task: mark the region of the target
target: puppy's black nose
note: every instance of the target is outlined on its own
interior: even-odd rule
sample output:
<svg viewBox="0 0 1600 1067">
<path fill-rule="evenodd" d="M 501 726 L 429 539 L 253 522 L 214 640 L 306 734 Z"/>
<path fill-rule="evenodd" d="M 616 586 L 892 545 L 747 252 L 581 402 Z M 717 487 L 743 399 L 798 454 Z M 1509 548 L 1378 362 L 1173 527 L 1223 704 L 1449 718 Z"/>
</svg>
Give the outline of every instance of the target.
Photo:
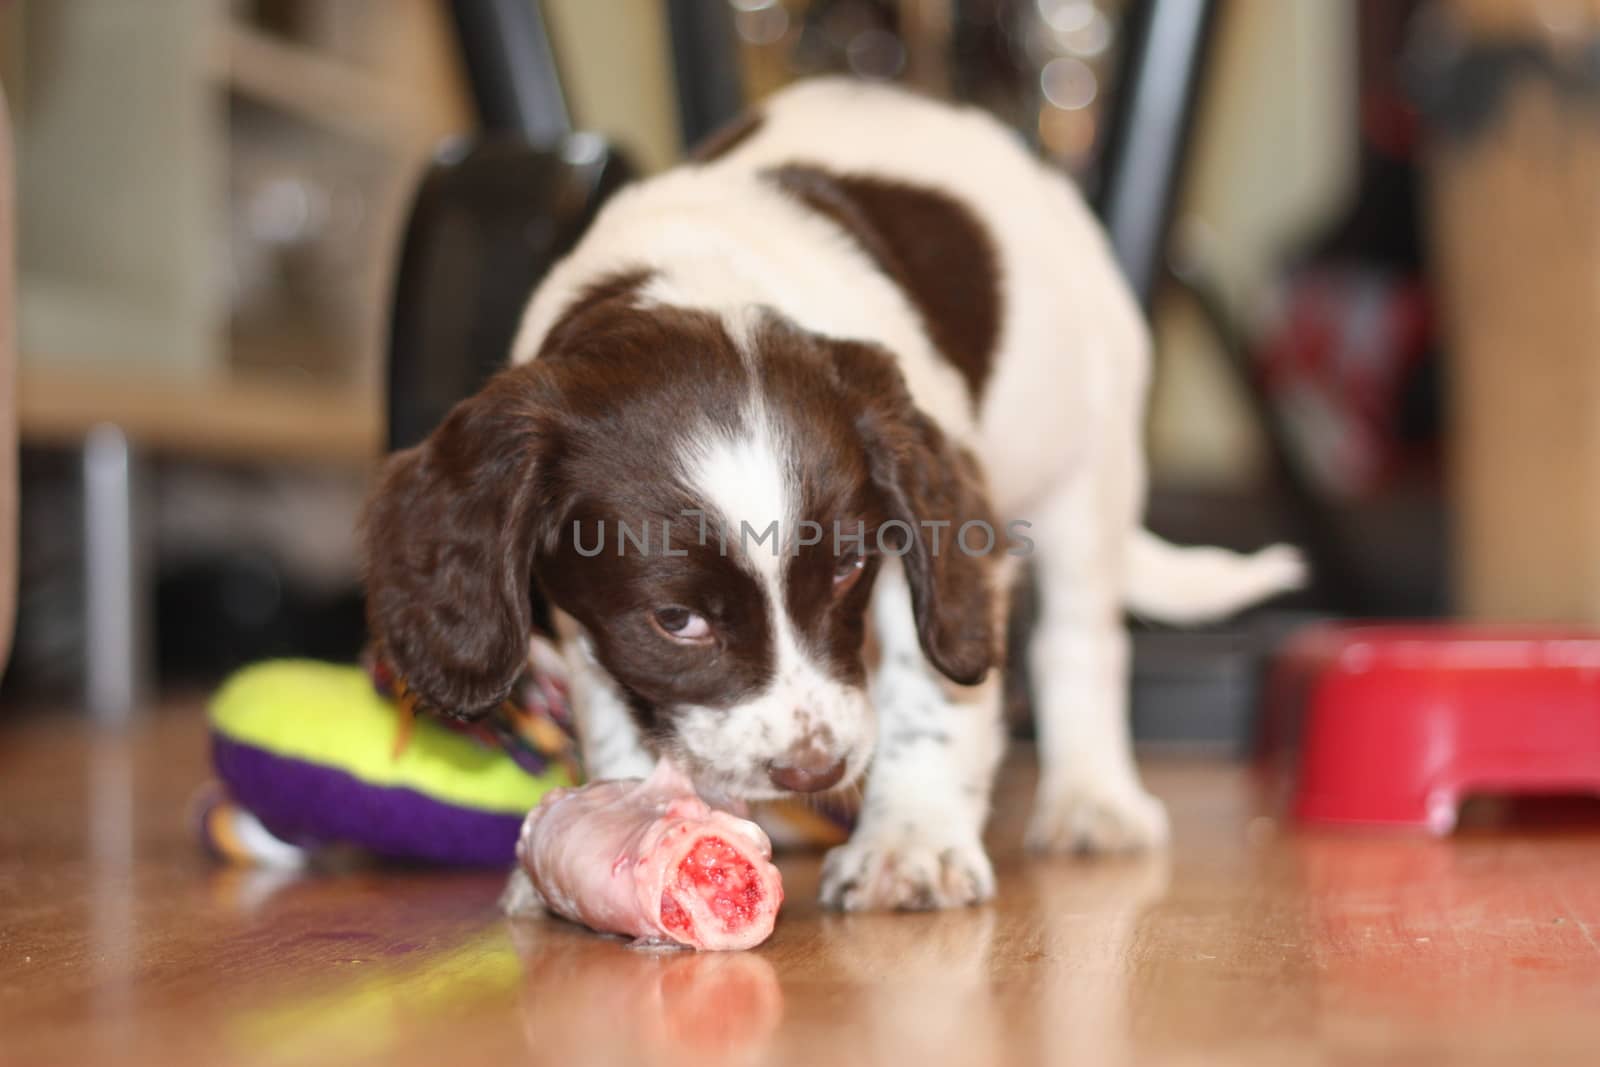
<svg viewBox="0 0 1600 1067">
<path fill-rule="evenodd" d="M 846 770 L 846 760 L 839 759 L 829 764 L 824 761 L 826 757 L 816 760 L 799 760 L 792 762 L 782 762 L 774 761 L 768 764 L 769 778 L 778 788 L 796 792 L 817 792 L 830 788 L 842 779 Z"/>
</svg>

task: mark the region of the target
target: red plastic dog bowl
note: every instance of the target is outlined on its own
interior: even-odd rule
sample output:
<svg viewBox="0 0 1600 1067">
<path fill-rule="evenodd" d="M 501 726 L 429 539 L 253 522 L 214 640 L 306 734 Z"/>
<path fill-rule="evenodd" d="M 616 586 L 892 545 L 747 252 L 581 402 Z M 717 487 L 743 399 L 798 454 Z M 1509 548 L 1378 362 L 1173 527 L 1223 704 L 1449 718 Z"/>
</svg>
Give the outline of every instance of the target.
<svg viewBox="0 0 1600 1067">
<path fill-rule="evenodd" d="M 1431 625 L 1382 626 L 1324 625 L 1292 637 L 1280 655 L 1269 686 L 1264 739 L 1267 751 L 1288 765 L 1294 815 L 1303 822 L 1419 828 L 1446 835 L 1455 827 L 1460 802 L 1469 795 L 1600 794 L 1600 633 L 1579 630 Z"/>
</svg>

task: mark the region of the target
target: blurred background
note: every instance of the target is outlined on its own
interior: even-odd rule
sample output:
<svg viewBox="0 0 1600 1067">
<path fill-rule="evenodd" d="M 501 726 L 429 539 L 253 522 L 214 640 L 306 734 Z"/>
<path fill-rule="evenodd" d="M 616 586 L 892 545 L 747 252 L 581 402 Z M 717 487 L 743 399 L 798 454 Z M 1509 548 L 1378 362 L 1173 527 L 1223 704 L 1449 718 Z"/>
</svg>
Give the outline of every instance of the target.
<svg viewBox="0 0 1600 1067">
<path fill-rule="evenodd" d="M 353 659 L 364 641 L 352 527 L 369 475 L 387 447 L 407 442 L 504 354 L 498 323 L 618 182 L 669 167 L 713 128 L 791 80 L 827 70 L 898 82 L 987 108 L 1084 183 L 1156 325 L 1158 367 L 1149 426 L 1153 526 L 1173 538 L 1247 546 L 1282 537 L 1307 546 L 1319 580 L 1299 601 L 1205 634 L 1139 633 L 1137 730 L 1148 743 L 1242 745 L 1248 693 L 1277 634 L 1318 615 L 1600 621 L 1600 1 L 1586 0 L 366 0 L 20 0 L 0 6 L 0 67 L 14 146 L 15 370 L 2 408 L 14 410 L 20 440 L 18 533 L 15 640 L 0 702 L 120 716 L 158 696 L 207 688 L 236 665 L 274 655 Z M 429 376 L 440 352 L 459 352 L 453 379 Z M 531 175 L 508 194 L 494 175 Z"/>
</svg>

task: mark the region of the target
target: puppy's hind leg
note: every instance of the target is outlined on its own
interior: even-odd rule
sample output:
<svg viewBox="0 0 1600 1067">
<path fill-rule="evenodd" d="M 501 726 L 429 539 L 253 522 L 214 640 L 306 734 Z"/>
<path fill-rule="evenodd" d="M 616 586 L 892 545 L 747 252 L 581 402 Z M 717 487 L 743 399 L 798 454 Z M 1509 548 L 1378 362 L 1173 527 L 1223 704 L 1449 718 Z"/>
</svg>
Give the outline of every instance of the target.
<svg viewBox="0 0 1600 1067">
<path fill-rule="evenodd" d="M 1141 785 L 1133 757 L 1128 719 L 1129 640 L 1123 621 L 1124 554 L 1132 524 L 1134 484 L 1111 484 L 1092 470 L 1056 490 L 1029 534 L 1034 539 L 1041 612 L 1029 646 L 1042 776 L 1026 837 L 1029 847 L 1045 851 L 1127 851 L 1163 845 L 1169 836 L 1165 809 Z"/>
</svg>

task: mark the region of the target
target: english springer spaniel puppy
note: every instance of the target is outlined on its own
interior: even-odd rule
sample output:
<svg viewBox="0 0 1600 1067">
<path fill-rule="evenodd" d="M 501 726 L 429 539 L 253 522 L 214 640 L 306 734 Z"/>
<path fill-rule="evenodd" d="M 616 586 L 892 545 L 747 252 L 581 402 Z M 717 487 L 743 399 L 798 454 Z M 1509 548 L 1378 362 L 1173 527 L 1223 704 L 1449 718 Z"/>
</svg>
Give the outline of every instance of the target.
<svg viewBox="0 0 1600 1067">
<path fill-rule="evenodd" d="M 1129 745 L 1125 609 L 1179 623 L 1219 616 L 1300 582 L 1300 558 L 1280 545 L 1249 556 L 1167 545 L 1141 528 L 1145 480 L 1141 435 L 1149 365 L 1149 335 L 1099 228 L 1072 184 L 988 115 L 861 83 L 823 79 L 775 95 L 684 166 L 621 191 L 532 296 L 505 371 L 456 408 L 426 442 L 389 460 L 364 519 L 370 625 L 387 656 L 424 704 L 454 715 L 479 715 L 505 698 L 527 655 L 534 590 L 548 599 L 569 666 L 583 758 L 593 778 L 646 776 L 659 755 L 671 756 L 705 793 L 738 801 L 847 787 L 865 778 L 854 836 L 825 858 L 822 901 L 843 910 L 940 908 L 984 901 L 996 887 L 981 839 L 1002 742 L 1000 669 L 1009 590 L 1024 558 L 1032 562 L 1043 602 L 1028 654 L 1043 771 L 1026 840 L 1041 851 L 1160 847 L 1168 833 L 1163 807 L 1142 788 Z"/>
</svg>

